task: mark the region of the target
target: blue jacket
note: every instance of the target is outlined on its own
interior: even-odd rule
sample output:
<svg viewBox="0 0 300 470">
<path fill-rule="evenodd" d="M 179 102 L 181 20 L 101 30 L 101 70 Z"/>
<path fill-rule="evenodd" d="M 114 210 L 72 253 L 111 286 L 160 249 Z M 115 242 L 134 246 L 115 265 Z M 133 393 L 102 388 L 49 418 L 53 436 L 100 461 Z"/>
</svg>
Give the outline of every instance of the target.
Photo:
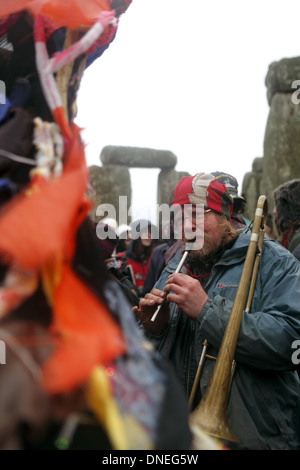
<svg viewBox="0 0 300 470">
<path fill-rule="evenodd" d="M 252 449 L 300 449 L 300 388 L 296 365 L 292 363 L 293 342 L 300 339 L 300 263 L 285 249 L 271 240 L 265 239 L 250 313 L 244 312 L 239 333 L 235 356 L 237 363 L 228 408 L 228 420 L 232 431 L 243 442 L 243 448 Z M 243 230 L 231 249 L 226 250 L 214 267 L 205 288 L 209 298 L 196 320 L 186 317 L 174 303 L 170 304 L 171 312 L 168 326 L 160 336 L 153 336 L 146 331 L 146 335 L 163 355 L 170 359 L 185 390 L 189 395 L 193 383 L 202 348 L 203 341 L 207 338 L 210 348 L 207 353 L 216 356 L 226 327 L 239 282 L 249 242 L 249 232 Z M 168 277 L 177 267 L 182 250 L 179 251 L 165 269 L 156 285 L 159 290 L 163 288 Z M 200 381 L 201 394 L 207 385 L 215 363 L 208 359 L 205 363 Z"/>
</svg>

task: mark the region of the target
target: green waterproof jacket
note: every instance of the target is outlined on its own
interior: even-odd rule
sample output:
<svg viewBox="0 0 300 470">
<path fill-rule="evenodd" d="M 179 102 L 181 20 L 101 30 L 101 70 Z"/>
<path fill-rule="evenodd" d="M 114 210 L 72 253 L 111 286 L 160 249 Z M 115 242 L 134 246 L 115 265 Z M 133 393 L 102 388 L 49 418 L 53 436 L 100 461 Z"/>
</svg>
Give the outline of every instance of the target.
<svg viewBox="0 0 300 470">
<path fill-rule="evenodd" d="M 231 389 L 228 410 L 228 420 L 231 429 L 242 443 L 240 448 L 251 449 L 300 449 L 300 390 L 299 377 L 296 370 L 299 362 L 300 338 L 300 263 L 285 249 L 272 240 L 265 239 L 250 313 L 243 313 L 235 354 L 235 358 L 237 365 Z M 170 303 L 171 313 L 168 326 L 160 336 L 154 336 L 145 330 L 145 335 L 155 345 L 162 355 L 170 359 L 187 394 L 190 394 L 202 348 L 205 338 L 209 344 L 208 354 L 216 357 L 231 310 L 241 275 L 249 242 L 250 232 L 243 231 L 230 249 L 226 250 L 214 267 L 205 288 L 209 298 L 196 320 L 187 317 L 174 303 Z M 181 254 L 179 250 L 163 272 L 155 286 L 162 290 L 168 277 L 176 270 Z M 201 376 L 197 400 L 201 397 L 211 375 L 215 362 L 207 358 Z"/>
</svg>

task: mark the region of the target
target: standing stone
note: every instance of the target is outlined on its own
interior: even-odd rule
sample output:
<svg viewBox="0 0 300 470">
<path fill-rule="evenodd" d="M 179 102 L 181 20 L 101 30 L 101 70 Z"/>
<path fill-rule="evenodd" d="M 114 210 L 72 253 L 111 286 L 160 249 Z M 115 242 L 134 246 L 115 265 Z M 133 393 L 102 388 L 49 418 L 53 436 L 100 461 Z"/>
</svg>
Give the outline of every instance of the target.
<svg viewBox="0 0 300 470">
<path fill-rule="evenodd" d="M 264 193 L 262 181 L 263 171 L 263 157 L 258 157 L 254 159 L 252 166 L 252 171 L 245 174 L 243 181 L 242 189 L 242 193 L 246 195 L 247 201 L 243 215 L 249 220 L 252 221 L 254 217 L 255 211 L 257 205 L 258 197 Z"/>
<path fill-rule="evenodd" d="M 181 178 L 185 176 L 190 176 L 190 174 L 186 172 L 179 172 L 172 169 L 165 169 L 161 170 L 158 176 L 158 178 L 157 201 L 159 205 L 166 203 L 168 204 L 171 191 L 173 190 Z"/>
<path fill-rule="evenodd" d="M 131 204 L 131 187 L 130 174 L 127 167 L 114 165 L 106 165 L 105 167 L 95 166 L 89 167 L 90 185 L 94 193 L 94 204 L 89 214 L 94 222 L 97 222 L 106 216 L 96 216 L 97 206 L 104 204 L 110 204 L 116 209 L 116 220 L 119 221 L 119 196 L 127 196 L 127 207 L 130 208 Z M 127 214 L 123 214 L 127 220 Z M 129 219 L 126 223 L 130 223 Z"/>
<path fill-rule="evenodd" d="M 269 212 L 272 212 L 274 206 L 273 193 L 274 189 L 279 185 L 289 180 L 300 177 L 300 89 L 300 83 L 296 82 L 300 80 L 300 57 L 293 58 L 285 58 L 277 62 L 271 63 L 268 70 L 265 81 L 267 89 L 267 97 L 270 109 L 265 131 L 264 142 L 264 155 L 262 159 L 262 172 L 253 171 L 245 175 L 243 183 L 243 190 L 247 197 L 246 217 L 250 218 L 250 211 L 252 211 L 252 201 L 256 199 L 262 194 L 267 195 L 269 207 Z"/>
<path fill-rule="evenodd" d="M 163 211 L 168 208 L 164 205 L 169 205 L 170 201 L 170 196 L 172 191 L 175 187 L 181 178 L 185 176 L 190 176 L 190 174 L 186 172 L 179 172 L 172 169 L 164 169 L 160 171 L 158 178 L 157 195 L 158 212 L 157 217 L 158 225 L 161 231 L 162 223 L 164 220 L 166 212 Z"/>
<path fill-rule="evenodd" d="M 130 168 L 160 168 L 161 170 L 158 178 L 157 201 L 158 206 L 162 204 L 168 204 L 170 194 L 172 190 L 183 176 L 191 176 L 186 172 L 178 172 L 174 169 L 177 162 L 177 157 L 171 151 L 146 148 L 115 146 L 107 146 L 102 149 L 100 157 L 103 166 L 92 166 L 89 168 L 91 189 L 94 193 L 94 204 L 90 214 L 91 218 L 96 222 L 105 217 L 102 214 L 97 216 L 97 207 L 107 204 L 114 205 L 116 217 L 118 223 L 130 223 L 130 219 L 126 213 L 126 220 L 120 221 L 119 206 L 119 196 L 127 196 L 127 208 L 129 209 L 131 205 L 131 195 Z M 157 216 L 159 226 L 161 221 Z M 112 218 L 112 213 L 107 215 Z M 122 211 L 121 216 L 125 216 Z"/>
<path fill-rule="evenodd" d="M 264 146 L 263 173 L 263 178 L 266 195 L 271 196 L 274 189 L 279 185 L 291 179 L 300 177 L 300 105 L 293 104 L 291 100 L 291 94 L 277 93 L 273 96 L 265 133 Z M 274 203 L 269 197 L 271 205 Z"/>
<path fill-rule="evenodd" d="M 294 178 L 300 177 L 300 160 L 299 156 L 300 148 L 300 105 L 293 103 L 293 95 L 295 91 L 293 84 L 296 79 L 300 77 L 300 57 L 294 58 L 285 58 L 277 62 L 273 62 L 270 66 L 266 78 L 267 94 L 270 110 L 265 132 L 264 145 L 263 174 L 263 183 L 264 189 L 269 201 L 270 210 L 274 204 L 272 193 L 275 188 L 280 184 Z"/>
</svg>

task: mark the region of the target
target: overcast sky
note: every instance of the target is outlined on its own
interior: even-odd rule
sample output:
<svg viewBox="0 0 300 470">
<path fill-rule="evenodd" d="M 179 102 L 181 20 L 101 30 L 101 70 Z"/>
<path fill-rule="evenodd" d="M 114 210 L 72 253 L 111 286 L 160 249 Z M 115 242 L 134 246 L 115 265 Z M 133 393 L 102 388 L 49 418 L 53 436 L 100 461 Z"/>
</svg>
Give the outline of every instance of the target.
<svg viewBox="0 0 300 470">
<path fill-rule="evenodd" d="M 237 177 L 241 189 L 244 174 L 252 170 L 252 163 L 255 158 L 263 156 L 263 139 L 269 111 L 266 95 L 265 78 L 270 64 L 283 58 L 300 56 L 300 45 L 298 20 L 300 7 L 296 0 L 254 0 L 247 2 L 239 0 L 211 0 L 207 2 L 200 0 L 133 0 L 131 6 L 121 18 L 116 38 L 100 58 L 85 71 L 78 95 L 78 114 L 76 122 L 85 129 L 82 135 L 87 145 L 86 154 L 88 165 L 101 165 L 100 156 L 102 148 L 108 145 L 143 147 L 172 151 L 177 157 L 176 170 L 194 174 L 200 171 L 226 171 Z M 155 222 L 154 207 L 156 199 L 158 169 L 152 170 L 131 170 L 133 197 L 132 207 L 134 218 L 148 216 Z"/>
</svg>

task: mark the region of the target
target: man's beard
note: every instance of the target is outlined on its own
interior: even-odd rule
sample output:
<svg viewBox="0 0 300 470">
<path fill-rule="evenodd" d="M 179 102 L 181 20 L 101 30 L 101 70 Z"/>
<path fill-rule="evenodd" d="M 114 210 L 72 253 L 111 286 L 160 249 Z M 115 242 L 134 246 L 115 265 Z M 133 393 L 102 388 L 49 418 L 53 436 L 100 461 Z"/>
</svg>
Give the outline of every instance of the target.
<svg viewBox="0 0 300 470">
<path fill-rule="evenodd" d="M 199 262 L 204 265 L 209 265 L 214 262 L 216 258 L 223 252 L 224 248 L 230 241 L 235 239 L 238 235 L 237 231 L 233 229 L 229 221 L 223 216 L 219 216 L 215 227 L 214 236 L 212 237 L 204 230 L 203 236 L 204 236 L 203 246 L 198 248 L 197 245 L 197 237 L 199 241 L 201 238 L 199 232 L 194 239 L 195 243 L 195 249 L 193 249 L 193 242 L 185 238 L 183 240 L 187 250 L 190 244 L 189 257 L 190 260 Z"/>
<path fill-rule="evenodd" d="M 213 258 L 219 250 L 219 249 L 222 244 L 223 240 L 219 240 L 217 241 L 211 238 L 208 238 L 205 234 L 203 246 L 199 249 L 189 251 L 189 258 L 192 259 L 200 261 L 204 263 L 205 263 Z"/>
</svg>

